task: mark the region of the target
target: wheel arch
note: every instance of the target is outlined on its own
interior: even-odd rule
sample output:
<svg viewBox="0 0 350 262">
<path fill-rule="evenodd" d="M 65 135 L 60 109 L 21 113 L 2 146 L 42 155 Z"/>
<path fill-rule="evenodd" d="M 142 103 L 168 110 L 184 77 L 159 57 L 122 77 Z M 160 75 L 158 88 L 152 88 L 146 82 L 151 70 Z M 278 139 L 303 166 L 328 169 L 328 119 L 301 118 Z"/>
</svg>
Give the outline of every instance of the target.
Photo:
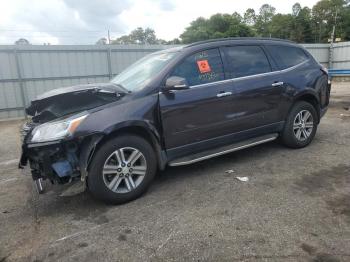
<svg viewBox="0 0 350 262">
<path fill-rule="evenodd" d="M 90 157 L 92 159 L 94 153 L 109 140 L 119 135 L 128 134 L 132 134 L 141 137 L 150 143 L 156 155 L 157 163 L 159 169 L 163 170 L 166 164 L 166 157 L 165 153 L 162 148 L 161 138 L 156 128 L 149 123 L 142 121 L 130 121 L 124 122 L 112 127 L 108 128 L 103 134 L 102 138 L 98 142 L 95 147 Z"/>
<path fill-rule="evenodd" d="M 299 93 L 294 99 L 293 105 L 291 107 L 288 113 L 289 115 L 289 113 L 297 102 L 302 101 L 308 102 L 309 103 L 315 108 L 317 115 L 317 125 L 320 121 L 320 115 L 321 113 L 320 102 L 319 98 L 314 90 L 314 92 L 307 91 L 305 92 Z"/>
</svg>

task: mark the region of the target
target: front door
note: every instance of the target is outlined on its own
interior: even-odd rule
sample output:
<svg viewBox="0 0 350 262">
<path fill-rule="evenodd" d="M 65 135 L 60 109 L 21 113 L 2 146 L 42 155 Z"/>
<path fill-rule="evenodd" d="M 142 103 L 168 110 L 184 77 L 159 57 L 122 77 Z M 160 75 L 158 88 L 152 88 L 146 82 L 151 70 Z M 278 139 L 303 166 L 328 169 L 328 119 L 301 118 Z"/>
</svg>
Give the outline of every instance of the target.
<svg viewBox="0 0 350 262">
<path fill-rule="evenodd" d="M 210 139 L 230 133 L 232 128 L 230 118 L 232 108 L 231 105 L 233 97 L 232 94 L 232 85 L 225 81 L 222 60 L 218 49 L 210 49 L 193 54 L 187 57 L 178 65 L 174 69 L 170 76 L 178 76 L 186 79 L 190 87 L 189 89 L 169 92 L 162 92 L 160 95 L 160 103 L 161 115 L 165 145 L 167 150 L 181 147 L 182 153 L 186 154 L 186 146 L 198 144 L 197 150 L 201 150 L 199 142 Z"/>
</svg>

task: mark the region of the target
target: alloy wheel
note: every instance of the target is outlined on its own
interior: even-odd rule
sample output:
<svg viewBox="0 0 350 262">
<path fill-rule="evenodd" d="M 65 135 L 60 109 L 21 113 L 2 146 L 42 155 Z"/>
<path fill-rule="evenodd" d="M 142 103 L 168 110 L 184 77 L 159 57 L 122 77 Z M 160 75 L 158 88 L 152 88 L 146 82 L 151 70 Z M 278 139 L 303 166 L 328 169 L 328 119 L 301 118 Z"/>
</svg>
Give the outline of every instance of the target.
<svg viewBox="0 0 350 262">
<path fill-rule="evenodd" d="M 296 116 L 293 123 L 293 131 L 296 138 L 300 141 L 304 141 L 308 139 L 312 133 L 314 125 L 313 118 L 312 114 L 307 110 L 301 110 Z"/>
<path fill-rule="evenodd" d="M 104 164 L 102 173 L 104 182 L 107 187 L 112 191 L 116 193 L 128 193 L 136 189 L 140 185 L 144 178 L 146 174 L 147 168 L 147 164 L 145 156 L 137 149 L 130 147 L 125 147 L 116 150 L 108 157 Z"/>
</svg>

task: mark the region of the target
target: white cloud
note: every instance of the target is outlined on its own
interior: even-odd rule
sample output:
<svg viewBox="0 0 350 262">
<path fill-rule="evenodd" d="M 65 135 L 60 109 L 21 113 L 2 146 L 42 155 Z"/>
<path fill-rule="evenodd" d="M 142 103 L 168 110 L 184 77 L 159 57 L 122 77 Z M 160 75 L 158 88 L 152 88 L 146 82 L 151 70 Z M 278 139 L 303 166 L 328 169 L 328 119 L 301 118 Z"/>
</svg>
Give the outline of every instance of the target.
<svg viewBox="0 0 350 262">
<path fill-rule="evenodd" d="M 253 7 L 257 13 L 260 7 L 265 3 L 269 3 L 277 9 L 277 12 L 284 13 L 291 13 L 294 2 L 277 0 L 247 0 L 243 1 L 223 0 L 207 1 L 185 0 L 177 0 L 169 1 L 174 6 L 170 11 L 163 10 L 155 4 L 157 2 L 150 0 L 144 0 L 142 1 L 134 0 L 131 8 L 123 13 L 121 17 L 124 23 L 133 28 L 140 26 L 151 26 L 156 32 L 158 37 L 169 40 L 179 36 L 187 26 L 189 26 L 190 22 L 200 16 L 207 18 L 216 13 L 231 13 L 238 12 L 243 15 L 246 9 Z M 318 0 L 295 0 L 303 6 L 307 6 L 311 8 Z"/>
<path fill-rule="evenodd" d="M 20 37 L 27 38 L 31 43 L 40 44 L 47 42 L 54 44 L 93 44 L 101 37 L 105 37 L 108 29 L 111 30 L 111 36 L 116 37 L 129 32 L 137 27 L 150 27 L 154 29 L 158 37 L 169 40 L 179 36 L 190 23 L 199 16 L 208 17 L 216 13 L 229 13 L 238 12 L 242 14 L 248 8 L 254 8 L 257 13 L 261 5 L 268 3 L 276 7 L 277 12 L 290 13 L 294 2 L 275 0 L 247 0 L 243 1 L 223 0 L 208 1 L 188 0 L 30 0 L 1 0 L 0 21 L 0 43 L 12 43 Z M 318 0 L 300 0 L 301 6 L 312 7 Z"/>
<path fill-rule="evenodd" d="M 0 39 L 1 43 L 7 42 L 12 43 L 17 39 L 22 37 L 28 39 L 31 43 L 41 44 L 48 41 L 53 44 L 60 43 L 60 44 L 71 43 L 93 43 L 107 34 L 107 30 L 111 28 L 119 34 L 127 33 L 127 26 L 119 19 L 119 15 L 126 9 L 131 6 L 128 0 L 119 1 L 109 0 L 34 0 L 30 1 L 24 0 L 13 0 L 1 4 L 2 8 L 0 12 Z"/>
</svg>

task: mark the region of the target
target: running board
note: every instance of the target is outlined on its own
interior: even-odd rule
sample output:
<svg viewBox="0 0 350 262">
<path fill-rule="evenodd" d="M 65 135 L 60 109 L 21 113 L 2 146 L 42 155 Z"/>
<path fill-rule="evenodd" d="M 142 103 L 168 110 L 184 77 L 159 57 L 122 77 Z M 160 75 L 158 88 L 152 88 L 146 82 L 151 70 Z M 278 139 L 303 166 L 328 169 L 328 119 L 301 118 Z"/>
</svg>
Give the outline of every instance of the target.
<svg viewBox="0 0 350 262">
<path fill-rule="evenodd" d="M 278 136 L 277 132 L 272 134 L 270 134 L 247 140 L 224 146 L 217 148 L 212 149 L 202 152 L 198 153 L 188 156 L 173 160 L 173 161 L 169 162 L 169 166 L 178 166 L 187 165 L 198 162 L 215 157 L 236 151 L 237 151 L 257 145 L 275 140 Z"/>
</svg>

